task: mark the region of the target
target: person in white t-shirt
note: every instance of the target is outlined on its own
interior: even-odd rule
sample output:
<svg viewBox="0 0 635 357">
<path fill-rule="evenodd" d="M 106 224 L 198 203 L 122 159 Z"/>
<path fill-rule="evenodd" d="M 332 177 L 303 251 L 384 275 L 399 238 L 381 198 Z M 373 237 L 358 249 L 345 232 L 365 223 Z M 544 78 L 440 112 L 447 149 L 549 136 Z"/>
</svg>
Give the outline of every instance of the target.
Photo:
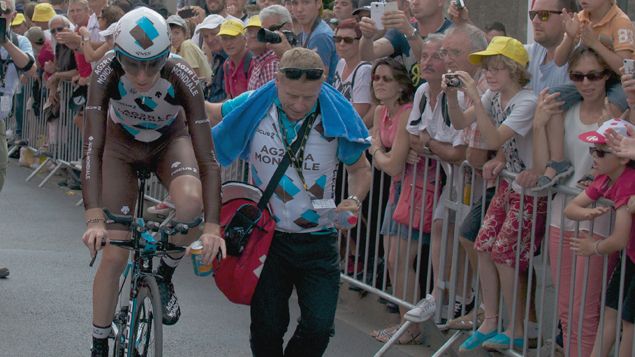
<svg viewBox="0 0 635 357">
<path fill-rule="evenodd" d="M 507 350 L 511 344 L 515 348 L 523 349 L 525 299 L 527 288 L 527 273 L 530 258 L 539 244 L 544 232 L 547 206 L 545 197 L 528 198 L 523 201 L 520 193 L 513 189 L 509 179 L 501 179 L 476 239 L 475 246 L 479 259 L 479 271 L 485 314 L 484 321 L 476 332 L 460 346 L 460 351 L 472 351 L 482 346 L 491 350 Z M 452 93 L 457 90 L 443 83 L 444 90 L 448 93 L 448 109 L 453 125 L 460 130 L 475 122 L 489 150 L 503 150 L 505 162 L 495 159 L 483 165 L 483 174 L 485 179 L 496 177 L 504 167 L 511 173 L 518 173 L 532 166 L 538 170 L 545 169 L 532 163 L 532 123 L 537 97 L 529 90 L 523 88 L 529 83 L 529 75 L 527 71 L 528 53 L 517 39 L 499 36 L 494 38 L 485 51 L 473 53 L 468 57 L 470 61 L 483 67 L 490 89 L 481 98 L 474 81 L 466 72 L 456 71 L 466 93 L 475 105 L 464 112 L 460 109 L 457 96 Z M 507 319 L 504 331 L 498 334 L 499 290 L 502 290 L 506 316 L 515 316 L 514 320 Z M 513 294 L 515 281 L 519 281 L 517 294 Z M 535 231 L 535 240 L 531 237 Z"/>
<path fill-rule="evenodd" d="M 371 77 L 371 63 L 360 60 L 359 45 L 359 41 L 361 37 L 361 31 L 357 22 L 353 19 L 348 19 L 341 22 L 336 29 L 334 39 L 337 53 L 340 59 L 337 65 L 334 80 L 334 87 L 348 99 L 353 105 L 368 127 L 372 127 L 373 115 L 373 111 L 370 110 L 372 101 L 370 89 Z"/>
</svg>

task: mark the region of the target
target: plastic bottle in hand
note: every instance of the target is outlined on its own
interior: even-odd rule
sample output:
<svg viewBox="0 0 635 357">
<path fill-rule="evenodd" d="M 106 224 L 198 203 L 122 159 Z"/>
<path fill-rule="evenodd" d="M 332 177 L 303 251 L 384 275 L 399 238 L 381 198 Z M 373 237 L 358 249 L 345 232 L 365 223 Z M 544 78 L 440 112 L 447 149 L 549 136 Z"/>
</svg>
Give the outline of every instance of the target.
<svg viewBox="0 0 635 357">
<path fill-rule="evenodd" d="M 344 211 L 336 212 L 334 222 L 337 228 L 342 229 L 348 229 L 352 228 L 357 224 L 358 218 L 353 212 L 346 210 Z"/>
</svg>

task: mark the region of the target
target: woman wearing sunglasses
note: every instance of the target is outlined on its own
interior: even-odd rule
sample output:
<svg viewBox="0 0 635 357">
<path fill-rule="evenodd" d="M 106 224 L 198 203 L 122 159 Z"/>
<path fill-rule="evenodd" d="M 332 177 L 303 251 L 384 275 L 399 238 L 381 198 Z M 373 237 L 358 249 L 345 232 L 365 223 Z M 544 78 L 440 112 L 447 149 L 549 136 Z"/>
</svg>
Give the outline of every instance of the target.
<svg viewBox="0 0 635 357">
<path fill-rule="evenodd" d="M 415 291 L 416 277 L 415 263 L 418 251 L 419 230 L 410 227 L 406 224 L 397 222 L 393 217 L 404 188 L 408 189 L 413 184 L 414 163 L 419 162 L 416 175 L 417 179 L 416 186 L 423 186 L 424 168 L 423 160 L 416 154 L 410 155 L 411 141 L 417 137 L 410 134 L 406 130 L 415 90 L 405 67 L 391 58 L 378 59 L 372 70 L 372 88 L 375 101 L 378 105 L 375 110 L 372 145 L 369 150 L 376 168 L 391 176 L 391 183 L 388 200 L 385 210 L 381 231 L 384 238 L 384 248 L 389 277 L 395 294 L 401 299 L 415 303 L 419 300 Z M 400 338 L 397 343 L 404 344 L 419 343 L 420 330 L 418 324 L 413 324 Z M 386 342 L 398 331 L 401 323 L 371 332 L 371 335 L 381 342 Z M 409 310 L 400 306 L 400 315 L 403 316 Z M 420 211 L 413 214 L 414 219 L 419 220 Z M 415 201 L 415 207 L 420 207 L 422 203 Z M 412 180 L 409 182 L 402 182 L 402 173 L 405 180 Z M 427 212 L 429 217 L 433 212 Z"/>
<path fill-rule="evenodd" d="M 366 114 L 370 112 L 372 100 L 370 90 L 371 78 L 370 74 L 372 65 L 370 63 L 361 61 L 359 49 L 359 41 L 361 37 L 361 31 L 355 19 L 345 19 L 337 27 L 333 38 L 335 43 L 337 53 L 340 59 L 337 65 L 334 81 L 334 87 L 348 99 L 353 105 L 361 117 L 364 118 L 368 127 L 372 127 L 372 116 Z"/>
<path fill-rule="evenodd" d="M 551 120 L 552 116 L 560 114 L 560 103 L 556 94 L 550 94 L 544 89 L 540 94 L 534 120 L 534 152 L 537 159 L 546 163 L 549 159 L 547 134 L 553 122 L 562 125 L 564 132 L 564 140 L 560 136 L 564 150 L 564 158 L 573 164 L 573 175 L 565 180 L 562 184 L 573 188 L 591 172 L 594 159 L 589 153 L 590 144 L 577 139 L 583 133 L 596 130 L 605 118 L 605 101 L 607 97 L 607 86 L 610 80 L 616 81 L 616 75 L 597 52 L 585 46 L 579 46 L 574 50 L 568 63 L 569 77 L 582 97 L 582 101 L 574 105 L 563 114 L 565 120 Z M 549 246 L 552 280 L 560 283 L 559 293 L 557 297 L 558 311 L 564 337 L 564 348 L 568 346 L 570 355 L 591 355 L 594 339 L 599 321 L 602 286 L 603 256 L 593 256 L 589 258 L 577 257 L 571 249 L 570 238 L 576 236 L 576 222 L 561 216 L 567 196 L 559 193 L 554 197 L 551 212 L 549 234 Z M 608 236 L 610 229 L 609 214 L 595 219 L 593 226 L 594 239 L 602 239 Z M 590 221 L 580 222 L 579 230 L 590 232 Z M 609 258 L 609 272 L 611 272 L 617 257 L 612 254 Z M 573 305 L 569 305 L 571 283 L 574 284 Z M 583 286 L 587 287 L 584 307 L 582 306 Z M 581 323 L 582 333 L 578 335 L 578 327 Z M 586 282 L 584 273 L 587 269 L 589 273 Z M 575 273 L 573 269 L 574 259 L 576 266 Z"/>
<path fill-rule="evenodd" d="M 154 173 L 168 190 L 174 204 L 177 221 L 190 222 L 204 211 L 205 225 L 200 239 L 208 242 L 208 254 L 215 256 L 219 250 L 225 255 L 224 241 L 220 237 L 219 216 L 220 194 L 220 170 L 214 156 L 213 143 L 209 134 L 210 126 L 205 115 L 203 94 L 196 74 L 183 59 L 169 58 L 170 45 L 169 26 L 159 13 L 142 6 L 124 15 L 119 21 L 114 36 L 114 52 L 109 52 L 95 67 L 89 87 L 84 132 L 82 184 L 87 228 L 82 239 L 94 257 L 104 241 L 130 238 L 128 226 L 106 223 L 102 208 L 121 214 L 130 214 L 134 210 L 137 193 L 137 168 L 144 167 Z M 114 312 L 117 283 L 127 261 L 128 251 L 106 245 L 93 285 L 93 356 L 107 356 L 110 328 Z M 169 325 L 176 323 L 180 316 L 180 310 L 172 282 L 172 276 L 182 256 L 169 254 L 161 258 L 157 273 L 162 306 L 163 323 Z M 176 236 L 172 243 L 183 246 L 192 242 L 196 236 Z"/>
<path fill-rule="evenodd" d="M 59 104 L 58 85 L 61 80 L 71 80 L 78 72 L 73 50 L 64 44 L 57 42 L 57 33 L 72 31 L 72 25 L 69 19 L 63 15 L 55 15 L 49 22 L 49 27 L 52 37 L 52 46 L 54 50 L 55 57 L 55 61 L 45 63 L 45 71 L 52 74 L 46 83 L 49 92 L 47 101 L 57 109 Z M 58 112 L 58 110 L 52 110 L 52 112 Z"/>
</svg>

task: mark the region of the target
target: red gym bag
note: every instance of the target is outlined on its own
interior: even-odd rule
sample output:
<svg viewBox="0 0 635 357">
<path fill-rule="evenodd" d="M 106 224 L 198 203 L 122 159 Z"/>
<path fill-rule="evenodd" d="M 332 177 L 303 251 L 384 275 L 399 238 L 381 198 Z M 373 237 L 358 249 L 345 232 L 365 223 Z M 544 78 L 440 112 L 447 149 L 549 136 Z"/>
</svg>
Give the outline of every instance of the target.
<svg viewBox="0 0 635 357">
<path fill-rule="evenodd" d="M 228 182 L 223 185 L 223 202 L 220 214 L 220 223 L 225 237 L 225 229 L 235 216 L 244 211 L 248 213 L 259 212 L 259 217 L 245 217 L 254 221 L 249 235 L 246 244 L 238 256 L 229 255 L 220 262 L 214 260 L 215 281 L 217 286 L 229 300 L 235 303 L 249 305 L 259 279 L 275 230 L 275 221 L 272 217 L 268 207 L 260 211 L 257 206 L 259 199 L 258 195 L 262 195 L 262 191 L 255 187 L 241 182 Z"/>
<path fill-rule="evenodd" d="M 257 187 L 239 182 L 228 182 L 222 185 L 222 205 L 220 215 L 220 222 L 227 249 L 227 257 L 220 262 L 214 261 L 215 280 L 218 287 L 230 301 L 239 304 L 250 305 L 252 297 L 254 293 L 268 253 L 271 242 L 275 232 L 275 221 L 271 215 L 268 203 L 291 161 L 290 157 L 295 157 L 301 146 L 306 143 L 312 124 L 320 111 L 319 103 L 317 109 L 309 118 L 304 121 L 298 133 L 297 138 L 288 150 L 288 154 L 284 156 L 268 183 L 264 193 Z"/>
</svg>

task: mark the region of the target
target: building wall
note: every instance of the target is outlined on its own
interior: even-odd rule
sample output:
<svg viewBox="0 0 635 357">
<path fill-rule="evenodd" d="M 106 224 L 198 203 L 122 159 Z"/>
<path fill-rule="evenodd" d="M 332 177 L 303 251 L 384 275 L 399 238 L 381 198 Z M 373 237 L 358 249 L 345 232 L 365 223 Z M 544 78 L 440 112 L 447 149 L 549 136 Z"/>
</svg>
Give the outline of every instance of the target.
<svg viewBox="0 0 635 357">
<path fill-rule="evenodd" d="M 526 39 L 526 31 L 528 18 L 527 11 L 527 0 L 465 0 L 466 5 L 469 9 L 470 13 L 470 17 L 475 24 L 481 28 L 483 28 L 488 24 L 495 21 L 499 21 L 505 25 L 509 36 L 516 38 L 524 42 Z"/>
</svg>

